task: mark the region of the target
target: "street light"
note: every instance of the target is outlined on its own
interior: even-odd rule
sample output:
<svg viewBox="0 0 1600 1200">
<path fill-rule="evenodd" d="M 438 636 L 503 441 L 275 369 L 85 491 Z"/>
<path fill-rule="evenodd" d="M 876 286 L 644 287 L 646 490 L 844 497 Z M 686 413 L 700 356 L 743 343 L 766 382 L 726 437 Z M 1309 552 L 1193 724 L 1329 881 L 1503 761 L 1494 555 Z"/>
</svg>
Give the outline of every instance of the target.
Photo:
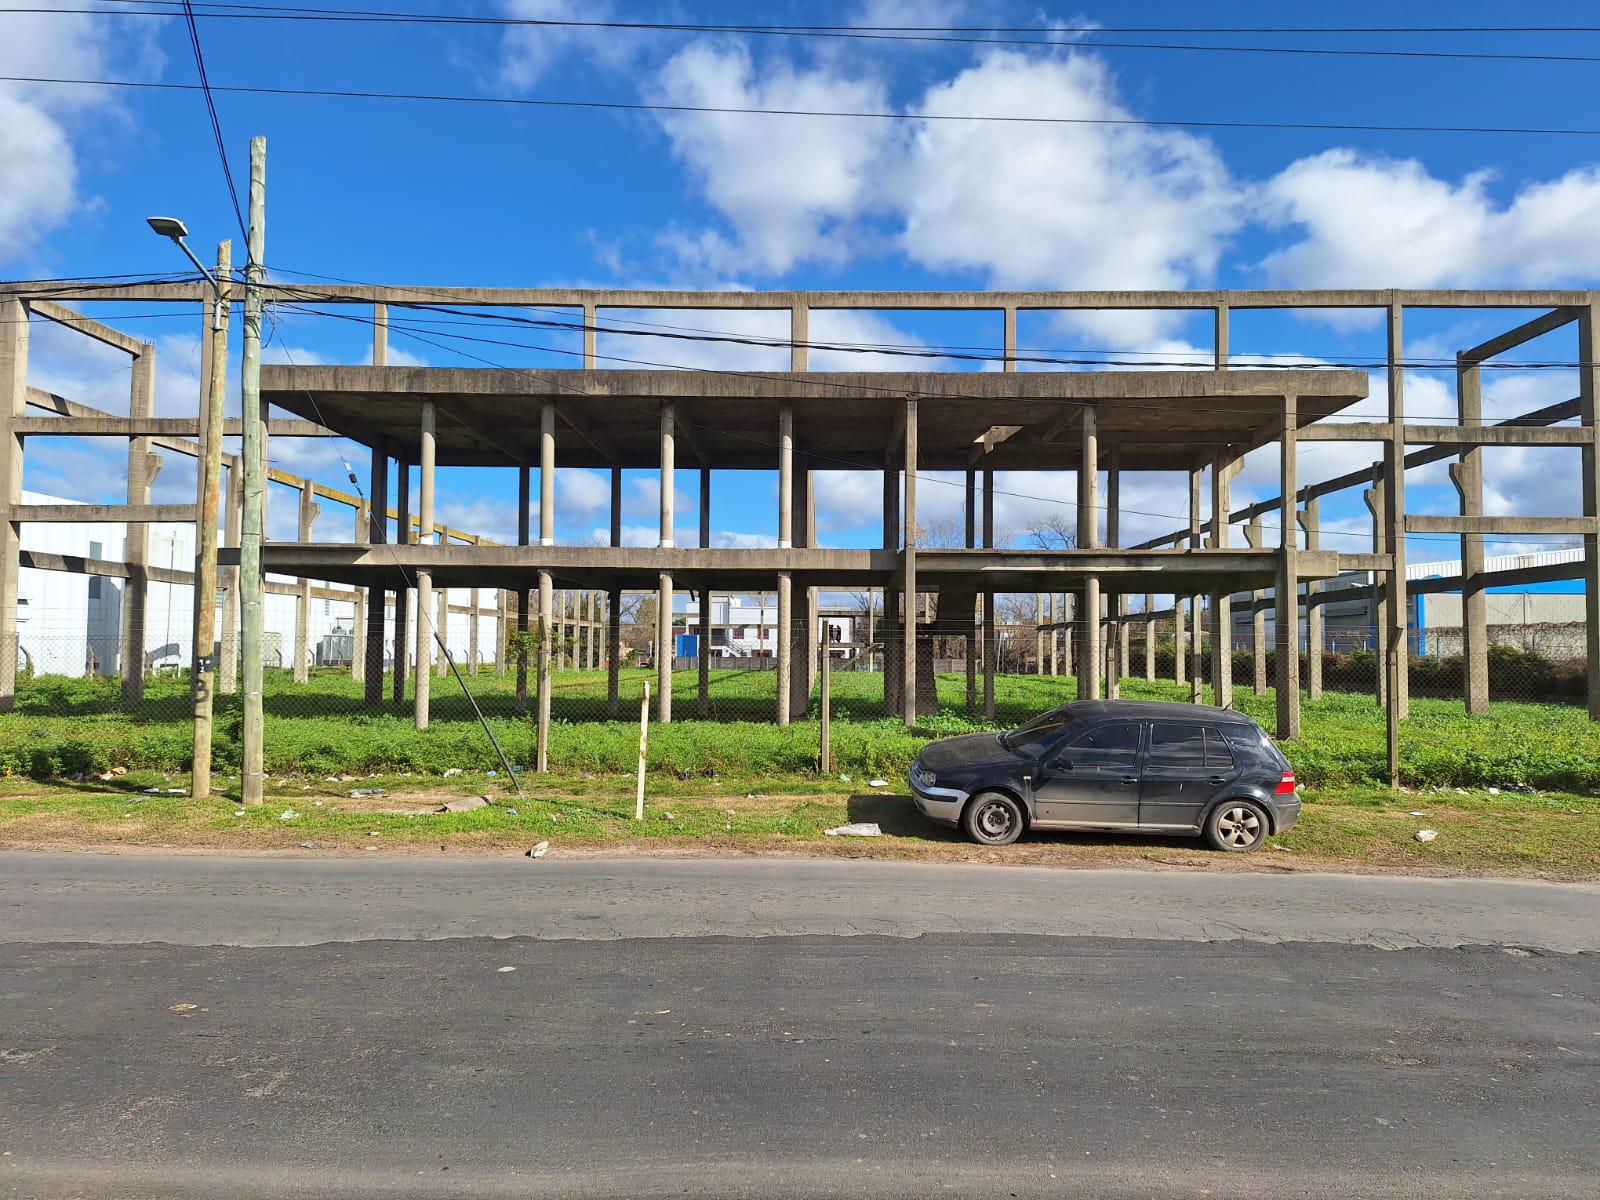
<svg viewBox="0 0 1600 1200">
<path fill-rule="evenodd" d="M 184 254 L 211 284 L 214 296 L 212 329 L 216 331 L 221 329 L 222 285 L 213 273 L 192 251 L 185 240 L 188 235 L 187 227 L 181 219 L 163 216 L 147 217 L 147 223 L 155 233 L 174 242 Z"/>
</svg>

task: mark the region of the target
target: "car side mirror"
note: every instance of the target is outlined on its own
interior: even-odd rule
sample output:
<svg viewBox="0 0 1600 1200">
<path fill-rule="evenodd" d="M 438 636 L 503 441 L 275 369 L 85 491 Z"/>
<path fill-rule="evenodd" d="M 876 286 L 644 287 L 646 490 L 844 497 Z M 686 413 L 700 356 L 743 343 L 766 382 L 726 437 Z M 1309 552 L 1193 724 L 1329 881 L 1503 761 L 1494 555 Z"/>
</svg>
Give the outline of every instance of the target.
<svg viewBox="0 0 1600 1200">
<path fill-rule="evenodd" d="M 1074 767 L 1074 760 L 1066 756 L 1060 756 L 1053 761 L 1052 767 L 1062 770 L 1072 770 Z"/>
</svg>

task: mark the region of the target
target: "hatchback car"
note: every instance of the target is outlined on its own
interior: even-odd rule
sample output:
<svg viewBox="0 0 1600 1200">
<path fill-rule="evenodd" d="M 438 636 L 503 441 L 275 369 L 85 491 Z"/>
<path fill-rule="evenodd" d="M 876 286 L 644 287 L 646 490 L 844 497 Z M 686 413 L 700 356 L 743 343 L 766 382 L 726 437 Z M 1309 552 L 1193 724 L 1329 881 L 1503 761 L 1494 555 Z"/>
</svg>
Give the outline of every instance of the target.
<svg viewBox="0 0 1600 1200">
<path fill-rule="evenodd" d="M 908 778 L 919 811 L 931 821 L 962 829 L 973 842 L 995 846 L 1010 844 L 1026 830 L 1071 830 L 1202 836 L 1216 849 L 1232 852 L 1256 851 L 1268 836 L 1290 829 L 1302 807 L 1291 765 L 1259 725 L 1240 712 L 1201 705 L 1132 701 L 1080 701 L 1054 709 L 1011 732 L 968 735 L 929 743 L 912 763 Z"/>
</svg>

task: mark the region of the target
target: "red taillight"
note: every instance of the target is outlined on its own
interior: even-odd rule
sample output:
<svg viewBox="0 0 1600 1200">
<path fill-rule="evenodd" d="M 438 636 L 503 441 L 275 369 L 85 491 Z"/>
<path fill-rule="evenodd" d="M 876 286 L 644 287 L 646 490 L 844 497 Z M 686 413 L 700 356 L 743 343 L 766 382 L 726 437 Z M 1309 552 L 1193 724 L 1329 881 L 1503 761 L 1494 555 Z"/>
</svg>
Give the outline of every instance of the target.
<svg viewBox="0 0 1600 1200">
<path fill-rule="evenodd" d="M 1294 793 L 1296 789 L 1296 780 L 1293 771 L 1284 771 L 1281 776 L 1280 780 L 1275 789 L 1275 794 L 1281 795 Z"/>
</svg>

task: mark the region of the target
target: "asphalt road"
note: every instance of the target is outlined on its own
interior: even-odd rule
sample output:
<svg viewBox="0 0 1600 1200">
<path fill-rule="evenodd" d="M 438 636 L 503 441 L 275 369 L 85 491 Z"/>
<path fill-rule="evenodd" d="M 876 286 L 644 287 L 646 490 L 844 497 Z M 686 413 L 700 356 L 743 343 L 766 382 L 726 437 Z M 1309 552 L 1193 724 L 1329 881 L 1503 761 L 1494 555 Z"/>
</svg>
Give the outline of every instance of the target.
<svg viewBox="0 0 1600 1200">
<path fill-rule="evenodd" d="M 1600 938 L 1600 890 L 1549 885 L 1319 876 L 1145 874 L 792 862 L 480 863 L 0 856 L 0 1189 L 11 1197 L 1040 1195 L 1131 1196 L 1592 1196 L 1600 1167 L 1600 959 L 1577 950 Z"/>
</svg>

